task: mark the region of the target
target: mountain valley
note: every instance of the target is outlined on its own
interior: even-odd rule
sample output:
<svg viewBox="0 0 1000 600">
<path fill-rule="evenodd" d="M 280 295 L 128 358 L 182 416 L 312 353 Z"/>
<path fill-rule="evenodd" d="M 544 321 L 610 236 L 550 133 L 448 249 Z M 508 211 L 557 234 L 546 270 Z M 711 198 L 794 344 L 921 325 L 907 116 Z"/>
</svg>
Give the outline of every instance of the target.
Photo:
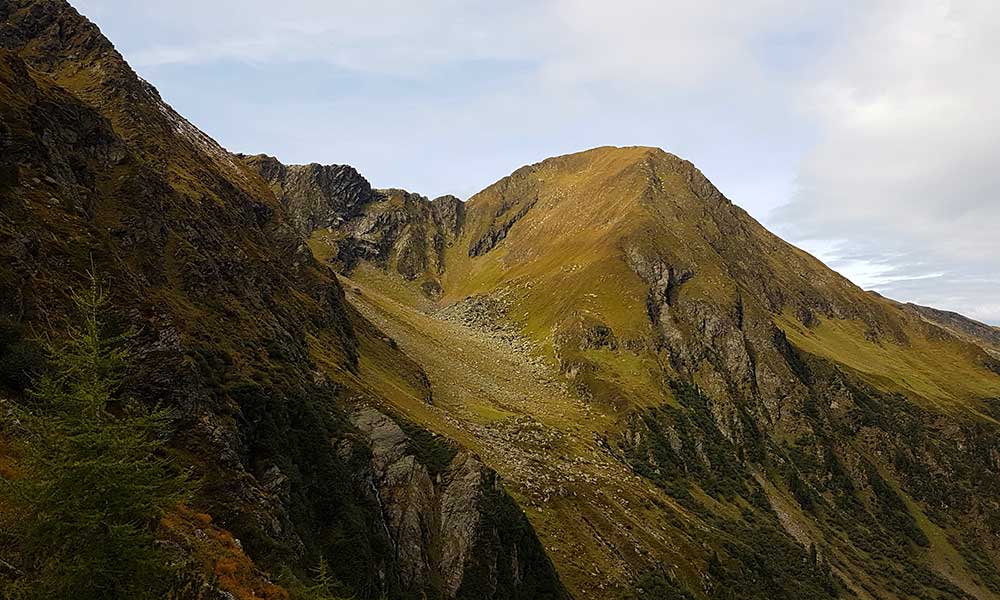
<svg viewBox="0 0 1000 600">
<path fill-rule="evenodd" d="M 152 524 L 157 543 L 168 546 L 184 577 L 170 590 L 173 598 L 710 599 L 749 598 L 1000 599 L 1000 332 L 963 316 L 867 293 L 799 248 L 779 239 L 726 197 L 692 163 L 655 147 L 602 147 L 526 165 L 467 199 L 376 188 L 350 165 L 286 165 L 266 154 L 231 154 L 169 107 L 86 18 L 62 0 L 0 0 L 0 476 L 11 481 L 33 477 L 21 464 L 33 437 L 16 415 L 31 405 L 37 379 L 49 370 L 43 341 L 62 336 L 78 290 L 95 276 L 112 290 L 113 323 L 137 331 L 127 389 L 141 403 L 173 410 L 166 453 L 198 482 L 190 497 Z M 13 586 L 50 566 L 25 554 L 15 531 L 20 514 L 0 503 L 0 586 Z"/>
</svg>

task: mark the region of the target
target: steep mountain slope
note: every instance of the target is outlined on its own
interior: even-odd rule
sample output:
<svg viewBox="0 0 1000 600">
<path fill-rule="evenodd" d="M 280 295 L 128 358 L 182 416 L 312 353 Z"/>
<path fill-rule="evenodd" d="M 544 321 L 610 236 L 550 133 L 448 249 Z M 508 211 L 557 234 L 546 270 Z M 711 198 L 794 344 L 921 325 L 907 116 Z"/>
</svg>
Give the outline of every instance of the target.
<svg viewBox="0 0 1000 600">
<path fill-rule="evenodd" d="M 600 148 L 524 167 L 470 199 L 438 262 L 423 272 L 402 273 L 384 261 L 343 261 L 336 258 L 381 230 L 334 227 L 310 233 L 313 250 L 349 275 L 348 300 L 390 335 L 429 376 L 432 402 L 405 386 L 389 385 L 382 392 L 413 420 L 462 440 L 509 480 L 571 589 L 581 597 L 605 597 L 610 590 L 645 589 L 650 598 L 679 587 L 698 597 L 996 597 L 1000 590 L 997 560 L 1000 378 L 988 353 L 893 302 L 867 294 L 808 255 L 773 236 L 727 199 L 690 163 L 653 148 Z M 375 223 L 392 203 L 366 204 L 351 220 Z M 404 211 L 423 229 L 436 231 L 427 208 Z M 392 234 L 394 253 L 407 252 L 408 240 Z M 421 284 L 431 279 L 442 289 L 429 295 Z"/>
<path fill-rule="evenodd" d="M 136 76 L 98 29 L 61 0 L 4 1 L 0 3 L 0 352 L 3 402 L 19 401 L 28 382 L 23 369 L 43 369 L 26 350 L 39 335 L 56 335 L 72 289 L 92 272 L 112 286 L 120 320 L 141 330 L 133 389 L 141 399 L 174 407 L 178 418 L 172 443 L 178 462 L 194 469 L 201 483 L 193 510 L 183 508 L 164 519 L 167 540 L 184 548 L 202 597 L 288 597 L 269 578 L 306 577 L 323 557 L 349 592 L 364 597 L 565 597 L 565 592 L 532 530 L 490 470 L 468 452 L 393 414 L 391 404 L 369 392 L 359 373 L 372 356 L 410 370 L 412 385 L 429 395 L 422 371 L 347 303 L 335 274 L 315 261 L 300 235 L 303 212 L 288 213 L 263 178 L 170 109 L 148 83 Z M 5 567 L 17 564 L 17 543 L 1 531 L 0 545 Z M 3 449 L 22 433 L 3 408 Z M 4 477 L 18 472 L 4 455 Z"/>
<path fill-rule="evenodd" d="M 133 72 L 99 31 L 61 0 L 0 0 L 0 402 L 20 402 L 33 363 L 32 338 L 57 331 L 70 289 L 92 270 L 112 283 L 122 322 L 142 327 L 134 386 L 141 398 L 177 408 L 174 454 L 202 478 L 193 506 L 164 518 L 164 539 L 183 548 L 207 597 L 288 597 L 273 579 L 283 568 L 303 580 L 322 557 L 350 592 L 364 598 L 783 598 L 999 598 L 1000 587 L 1000 373 L 977 328 L 866 293 L 766 230 L 725 198 L 692 164 L 654 148 L 599 148 L 526 166 L 463 203 L 450 196 L 431 200 L 404 190 L 375 190 L 350 166 L 284 165 L 267 155 L 233 156 L 173 111 Z M 0 433 L 0 477 L 17 474 L 18 426 L 7 419 Z M 0 531 L 0 558 L 16 557 L 17 542 Z"/>
</svg>

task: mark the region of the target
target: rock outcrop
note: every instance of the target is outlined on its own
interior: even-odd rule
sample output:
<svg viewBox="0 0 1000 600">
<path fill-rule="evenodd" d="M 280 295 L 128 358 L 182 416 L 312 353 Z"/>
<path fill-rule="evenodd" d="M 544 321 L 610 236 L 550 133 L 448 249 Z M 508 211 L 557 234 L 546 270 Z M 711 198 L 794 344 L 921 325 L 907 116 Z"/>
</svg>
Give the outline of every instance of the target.
<svg viewBox="0 0 1000 600">
<path fill-rule="evenodd" d="M 454 196 L 444 196 L 431 200 L 421 195 L 398 189 L 373 190 L 365 179 L 350 167 L 339 166 L 303 165 L 286 166 L 271 157 L 260 155 L 242 158 L 270 184 L 303 238 L 323 249 L 319 252 L 341 270 L 349 272 L 361 261 L 367 261 L 399 274 L 409 281 L 419 281 L 426 295 L 435 299 L 440 293 L 439 277 L 444 270 L 445 251 L 458 236 L 464 223 L 464 203 Z"/>
<path fill-rule="evenodd" d="M 426 597 L 499 599 L 507 598 L 558 599 L 566 596 L 538 540 L 528 533 L 530 526 L 514 502 L 500 486 L 495 473 L 466 451 L 455 450 L 449 462 L 434 474 L 417 457 L 414 442 L 393 419 L 373 408 L 363 407 L 352 412 L 351 420 L 367 439 L 372 451 L 371 485 L 377 497 L 395 553 L 401 587 L 405 593 L 422 594 Z"/>
<path fill-rule="evenodd" d="M 307 238 L 315 229 L 337 227 L 346 220 L 361 213 L 367 205 L 377 199 L 377 195 L 366 179 L 353 168 L 347 165 L 323 165 L 315 164 L 286 166 L 274 158 L 266 155 L 240 156 L 249 165 L 256 170 L 269 185 L 286 210 L 289 220 L 302 237 Z"/>
</svg>

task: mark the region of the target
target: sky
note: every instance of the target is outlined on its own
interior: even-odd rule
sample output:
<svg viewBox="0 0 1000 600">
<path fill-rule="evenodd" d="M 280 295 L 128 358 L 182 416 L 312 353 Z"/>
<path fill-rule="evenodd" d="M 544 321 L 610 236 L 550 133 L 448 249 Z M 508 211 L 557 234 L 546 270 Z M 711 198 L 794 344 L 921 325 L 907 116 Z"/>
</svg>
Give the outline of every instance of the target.
<svg viewBox="0 0 1000 600">
<path fill-rule="evenodd" d="M 70 0 L 77 9 L 97 23 L 139 74 L 156 86 L 166 101 L 233 152 L 273 154 L 286 163 L 321 162 L 353 165 L 377 187 L 400 187 L 432 197 L 448 193 L 466 198 L 524 164 L 601 145 L 655 145 L 694 162 L 725 195 L 783 238 L 809 251 L 859 285 L 896 299 L 955 311 L 1000 325 L 1000 109 L 1000 7 L 988 0 L 765 0 L 678 2 L 671 0 L 408 0 L 174 0 L 165 3 L 128 0 Z"/>
</svg>

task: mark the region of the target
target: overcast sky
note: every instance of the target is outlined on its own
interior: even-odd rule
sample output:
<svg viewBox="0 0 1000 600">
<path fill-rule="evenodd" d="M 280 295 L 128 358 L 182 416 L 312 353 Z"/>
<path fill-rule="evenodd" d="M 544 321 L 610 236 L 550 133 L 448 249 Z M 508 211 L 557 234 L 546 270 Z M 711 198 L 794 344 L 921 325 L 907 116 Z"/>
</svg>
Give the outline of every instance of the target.
<svg viewBox="0 0 1000 600">
<path fill-rule="evenodd" d="M 358 168 L 377 187 L 402 187 L 433 197 L 447 192 L 465 198 L 523 164 L 599 145 L 655 145 L 693 161 L 728 196 L 785 239 L 807 249 L 862 286 L 898 299 L 957 311 L 988 322 L 1000 323 L 1000 147 L 1000 10 L 993 1 L 867 0 L 744 0 L 740 1 L 596 0 L 503 1 L 179 0 L 152 3 L 129 0 L 71 0 L 79 10 L 96 21 L 140 74 L 154 84 L 169 103 L 232 151 L 273 154 L 286 162 L 348 163 Z"/>
</svg>

